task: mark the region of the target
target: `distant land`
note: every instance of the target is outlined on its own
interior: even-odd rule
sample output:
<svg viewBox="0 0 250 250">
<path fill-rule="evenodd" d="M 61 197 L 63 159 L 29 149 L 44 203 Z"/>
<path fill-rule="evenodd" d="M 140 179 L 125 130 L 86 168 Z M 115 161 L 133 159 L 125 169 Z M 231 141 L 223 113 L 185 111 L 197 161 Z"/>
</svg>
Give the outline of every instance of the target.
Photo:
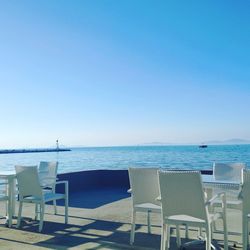
<svg viewBox="0 0 250 250">
<path fill-rule="evenodd" d="M 164 146 L 171 145 L 177 145 L 175 143 L 171 143 L 157 142 L 148 142 L 150 143 L 146 143 L 138 144 L 138 146 L 163 146 L 166 145 Z"/>
<path fill-rule="evenodd" d="M 199 143 L 179 143 L 161 142 L 153 142 L 138 144 L 138 146 L 159 146 L 182 145 L 205 145 L 203 144 L 210 145 L 226 145 L 243 144 L 250 144 L 250 140 L 241 139 L 235 138 L 231 139 L 225 140 L 219 140 L 203 141 Z"/>
<path fill-rule="evenodd" d="M 250 140 L 241 139 L 233 138 L 235 139 L 224 140 L 220 141 L 221 140 L 206 141 L 202 143 L 206 144 L 230 144 L 228 145 L 235 144 L 250 144 Z"/>
</svg>

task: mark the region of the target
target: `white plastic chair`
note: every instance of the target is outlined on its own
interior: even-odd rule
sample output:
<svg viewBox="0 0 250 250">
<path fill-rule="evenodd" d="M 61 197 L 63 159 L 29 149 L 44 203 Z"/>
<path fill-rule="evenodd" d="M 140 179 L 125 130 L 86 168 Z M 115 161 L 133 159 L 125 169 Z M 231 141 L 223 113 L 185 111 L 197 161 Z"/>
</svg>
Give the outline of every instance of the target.
<svg viewBox="0 0 250 250">
<path fill-rule="evenodd" d="M 213 163 L 213 175 L 216 181 L 217 180 L 228 180 L 237 182 L 241 183 L 243 182 L 242 169 L 244 169 L 246 168 L 246 164 L 244 163 Z"/>
<path fill-rule="evenodd" d="M 250 212 L 250 170 L 243 170 L 243 176 L 244 180 L 242 190 L 240 195 L 242 199 L 242 234 L 243 250 L 247 250 L 248 249 L 249 241 L 249 230 Z"/>
<path fill-rule="evenodd" d="M 131 227 L 130 242 L 131 246 L 134 242 L 135 232 L 136 212 L 143 212 L 147 213 L 148 233 L 151 233 L 150 213 L 161 213 L 160 202 L 155 199 L 159 196 L 159 190 L 158 177 L 157 173 L 158 169 L 154 168 L 129 168 L 128 170 L 129 174 L 129 178 L 131 190 L 132 200 L 132 214 Z"/>
<path fill-rule="evenodd" d="M 37 166 L 15 166 L 16 172 L 16 176 L 18 185 L 19 193 L 19 205 L 18 218 L 17 227 L 20 227 L 23 203 L 32 203 L 40 205 L 40 213 L 39 232 L 41 232 L 43 227 L 44 213 L 45 207 L 45 203 L 56 200 L 61 199 L 65 199 L 65 223 L 68 224 L 68 182 L 64 180 L 56 183 L 65 185 L 65 193 L 63 194 L 48 192 L 50 193 L 44 193 L 40 184 Z"/>
<path fill-rule="evenodd" d="M 162 206 L 162 225 L 161 246 L 161 250 L 169 247 L 170 231 L 170 225 L 176 225 L 177 227 L 184 224 L 185 225 L 204 228 L 206 233 L 206 250 L 211 249 L 212 232 L 211 225 L 214 220 L 221 219 L 223 220 L 224 232 L 224 249 L 228 250 L 226 215 L 226 198 L 224 193 L 218 194 L 210 200 L 206 202 L 203 187 L 200 172 L 194 171 L 159 171 L 159 179 L 160 191 Z M 223 213 L 219 213 L 209 214 L 208 207 L 212 202 L 212 201 L 219 196 L 223 198 Z M 177 229 L 177 246 L 180 248 L 181 242 L 179 233 Z"/>
<path fill-rule="evenodd" d="M 213 166 L 213 175 L 215 180 L 219 180 L 236 182 L 242 185 L 243 181 L 243 171 L 246 167 L 246 163 L 214 163 Z M 241 202 L 238 198 L 238 197 L 240 190 L 227 190 L 226 184 L 225 186 L 223 190 L 223 191 L 225 191 L 227 195 L 227 206 L 228 208 L 239 209 L 241 210 Z M 215 201 L 213 205 L 215 206 L 220 205 L 221 202 L 219 200 Z M 217 188 L 214 188 L 215 193 L 217 191 L 221 192 L 222 190 Z"/>
<path fill-rule="evenodd" d="M 55 193 L 55 188 L 57 179 L 58 163 L 59 162 L 53 162 L 41 161 L 39 165 L 38 172 L 41 186 L 43 187 L 43 191 L 46 192 L 51 192 Z M 54 214 L 57 214 L 56 200 L 53 201 L 54 209 Z M 36 207 L 36 219 L 37 217 L 37 205 Z"/>
</svg>

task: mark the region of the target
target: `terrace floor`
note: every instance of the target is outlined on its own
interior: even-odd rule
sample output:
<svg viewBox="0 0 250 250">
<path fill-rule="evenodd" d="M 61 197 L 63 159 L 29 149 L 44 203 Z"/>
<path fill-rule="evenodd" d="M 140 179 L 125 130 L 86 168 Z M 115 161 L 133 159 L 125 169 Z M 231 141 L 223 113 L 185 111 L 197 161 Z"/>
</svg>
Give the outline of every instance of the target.
<svg viewBox="0 0 250 250">
<path fill-rule="evenodd" d="M 136 229 L 135 242 L 133 246 L 129 246 L 130 226 L 130 218 L 131 210 L 130 199 L 125 190 L 119 189 L 107 189 L 103 190 L 89 191 L 70 194 L 69 224 L 64 225 L 64 207 L 59 204 L 58 209 L 58 215 L 53 215 L 53 207 L 47 204 L 43 233 L 38 233 L 38 222 L 34 220 L 34 205 L 24 205 L 23 211 L 24 219 L 20 229 L 16 229 L 16 220 L 14 220 L 14 224 L 12 228 L 5 227 L 5 219 L 0 219 L 0 249 L 92 249 L 96 250 L 107 249 L 117 249 L 121 250 L 130 249 L 140 249 L 151 250 L 160 248 L 160 216 L 156 215 L 152 216 L 152 234 L 147 234 L 146 217 L 142 214 L 138 214 L 138 223 Z M 241 227 L 240 214 L 232 210 L 228 210 L 228 227 L 235 232 L 239 232 Z M 242 249 L 241 244 L 237 243 L 235 248 L 233 246 L 236 241 L 240 241 L 240 236 L 229 235 L 229 241 L 230 249 Z M 223 249 L 223 234 L 214 233 L 214 236 L 218 249 Z M 176 249 L 175 238 L 175 230 L 171 230 L 171 249 Z M 197 239 L 197 230 L 191 229 L 189 242 L 193 239 Z M 0 203 L 0 211 L 4 212 L 4 202 Z M 204 247 L 196 248 L 194 246 L 188 249 L 204 249 Z M 184 236 L 184 229 L 181 234 Z"/>
</svg>

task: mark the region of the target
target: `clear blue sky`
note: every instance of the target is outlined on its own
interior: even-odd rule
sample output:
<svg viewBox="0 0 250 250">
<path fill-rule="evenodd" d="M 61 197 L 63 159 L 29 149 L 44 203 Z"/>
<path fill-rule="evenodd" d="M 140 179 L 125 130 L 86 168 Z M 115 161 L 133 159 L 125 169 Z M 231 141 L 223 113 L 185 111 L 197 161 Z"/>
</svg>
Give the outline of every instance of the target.
<svg viewBox="0 0 250 250">
<path fill-rule="evenodd" d="M 195 143 L 210 140 L 223 140 L 233 138 L 250 139 L 250 1 L 157 1 L 135 0 L 118 1 L 114 0 L 64 1 L 47 0 L 13 1 L 0 1 L 0 116 L 0 148 L 37 147 L 54 145 L 57 138 L 63 144 L 69 146 L 85 145 L 89 146 L 130 145 L 152 142 Z"/>
</svg>

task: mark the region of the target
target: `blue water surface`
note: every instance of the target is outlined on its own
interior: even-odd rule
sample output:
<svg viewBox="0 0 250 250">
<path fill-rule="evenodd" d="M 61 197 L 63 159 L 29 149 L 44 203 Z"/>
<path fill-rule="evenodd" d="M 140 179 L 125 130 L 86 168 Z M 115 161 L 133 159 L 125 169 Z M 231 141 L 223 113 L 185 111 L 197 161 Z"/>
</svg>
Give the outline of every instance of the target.
<svg viewBox="0 0 250 250">
<path fill-rule="evenodd" d="M 72 172 L 85 170 L 102 169 L 126 169 L 131 166 L 138 167 L 152 167 L 178 169 L 212 169 L 212 162 L 243 162 L 250 166 L 250 145 L 210 145 L 206 148 L 200 148 L 196 145 L 192 145 L 188 146 L 140 146 L 118 147 L 94 147 L 72 148 L 72 151 L 66 152 L 23 153 L 9 154 L 0 154 L 0 170 L 13 170 L 15 165 L 36 165 L 41 161 L 59 161 L 59 173 Z"/>
</svg>

